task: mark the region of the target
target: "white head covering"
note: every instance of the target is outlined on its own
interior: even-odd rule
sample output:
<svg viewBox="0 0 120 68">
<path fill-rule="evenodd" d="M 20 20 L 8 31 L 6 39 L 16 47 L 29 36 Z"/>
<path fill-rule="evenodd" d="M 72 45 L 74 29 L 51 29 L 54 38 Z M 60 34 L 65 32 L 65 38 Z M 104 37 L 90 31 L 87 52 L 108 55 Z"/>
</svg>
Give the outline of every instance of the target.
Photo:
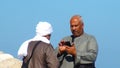
<svg viewBox="0 0 120 68">
<path fill-rule="evenodd" d="M 41 41 L 49 44 L 50 42 L 50 40 L 49 40 L 45 37 L 44 36 L 52 33 L 53 31 L 51 24 L 47 22 L 39 22 L 36 27 L 36 36 L 35 37 L 24 42 L 21 46 L 18 51 L 18 56 L 19 58 L 23 58 L 23 56 L 27 56 L 27 50 L 29 43 L 29 42 L 34 41 Z"/>
<path fill-rule="evenodd" d="M 51 24 L 50 24 L 47 22 L 39 22 L 36 27 L 36 33 L 40 35 L 41 36 L 48 35 L 46 34 L 51 34 L 53 32 Z"/>
</svg>

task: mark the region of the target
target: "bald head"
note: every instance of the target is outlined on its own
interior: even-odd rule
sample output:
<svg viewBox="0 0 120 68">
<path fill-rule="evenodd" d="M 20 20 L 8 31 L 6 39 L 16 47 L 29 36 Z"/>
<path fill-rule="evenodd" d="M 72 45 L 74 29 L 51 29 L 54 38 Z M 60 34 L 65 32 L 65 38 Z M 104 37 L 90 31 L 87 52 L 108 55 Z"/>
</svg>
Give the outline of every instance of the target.
<svg viewBox="0 0 120 68">
<path fill-rule="evenodd" d="M 83 34 L 83 24 L 84 26 L 82 18 L 80 15 L 75 15 L 71 17 L 70 22 L 70 26 L 72 34 L 76 37 L 77 37 Z"/>
<path fill-rule="evenodd" d="M 71 17 L 70 22 L 75 21 L 73 22 L 78 22 L 82 24 L 83 24 L 83 21 L 81 16 L 79 15 L 75 15 Z"/>
</svg>

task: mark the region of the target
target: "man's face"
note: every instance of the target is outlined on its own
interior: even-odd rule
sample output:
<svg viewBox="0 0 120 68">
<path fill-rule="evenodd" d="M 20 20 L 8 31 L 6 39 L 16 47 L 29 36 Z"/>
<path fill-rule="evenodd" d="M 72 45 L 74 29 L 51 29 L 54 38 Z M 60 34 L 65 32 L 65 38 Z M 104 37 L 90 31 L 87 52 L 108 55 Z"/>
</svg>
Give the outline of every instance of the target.
<svg viewBox="0 0 120 68">
<path fill-rule="evenodd" d="M 83 22 L 82 24 L 78 18 L 74 18 L 72 19 L 71 19 L 70 23 L 70 27 L 72 34 L 76 37 L 80 36 L 83 32 Z"/>
<path fill-rule="evenodd" d="M 51 34 L 46 35 L 43 37 L 45 37 L 49 40 L 50 40 Z"/>
</svg>

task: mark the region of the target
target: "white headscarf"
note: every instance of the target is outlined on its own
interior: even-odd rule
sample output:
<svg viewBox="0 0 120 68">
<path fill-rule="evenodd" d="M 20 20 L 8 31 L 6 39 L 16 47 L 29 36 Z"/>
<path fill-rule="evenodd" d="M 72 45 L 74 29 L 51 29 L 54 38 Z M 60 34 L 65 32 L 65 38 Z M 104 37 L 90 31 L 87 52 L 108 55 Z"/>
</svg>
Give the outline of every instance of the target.
<svg viewBox="0 0 120 68">
<path fill-rule="evenodd" d="M 47 22 L 39 22 L 36 27 L 36 36 L 35 37 L 24 42 L 20 47 L 18 51 L 18 57 L 22 59 L 24 57 L 22 56 L 27 56 L 27 52 L 28 46 L 31 41 L 41 41 L 49 44 L 50 42 L 50 40 L 49 40 L 45 37 L 44 36 L 52 33 L 53 31 L 51 24 Z"/>
</svg>

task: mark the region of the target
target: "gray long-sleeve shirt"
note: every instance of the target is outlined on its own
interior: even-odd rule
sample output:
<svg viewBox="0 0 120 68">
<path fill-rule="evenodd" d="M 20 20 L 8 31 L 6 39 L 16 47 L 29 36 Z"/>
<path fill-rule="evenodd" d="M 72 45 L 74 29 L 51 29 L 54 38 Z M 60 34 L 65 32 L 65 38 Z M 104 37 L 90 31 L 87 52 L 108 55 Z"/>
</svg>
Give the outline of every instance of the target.
<svg viewBox="0 0 120 68">
<path fill-rule="evenodd" d="M 63 59 L 63 61 L 61 67 L 59 68 L 74 68 L 74 63 L 75 65 L 78 64 L 85 64 L 94 63 L 96 59 L 98 52 L 98 47 L 97 42 L 94 36 L 86 34 L 85 32 L 84 34 L 79 37 L 77 37 L 75 38 L 73 43 L 75 44 L 76 52 L 76 54 L 77 56 L 73 58 L 72 55 L 68 54 L 64 57 L 64 60 L 63 57 L 63 55 L 62 55 L 58 57 L 59 61 L 61 61 Z M 63 38 L 63 40 L 68 41 L 70 41 L 72 44 L 72 37 L 70 36 L 66 36 L 68 37 Z"/>
</svg>

